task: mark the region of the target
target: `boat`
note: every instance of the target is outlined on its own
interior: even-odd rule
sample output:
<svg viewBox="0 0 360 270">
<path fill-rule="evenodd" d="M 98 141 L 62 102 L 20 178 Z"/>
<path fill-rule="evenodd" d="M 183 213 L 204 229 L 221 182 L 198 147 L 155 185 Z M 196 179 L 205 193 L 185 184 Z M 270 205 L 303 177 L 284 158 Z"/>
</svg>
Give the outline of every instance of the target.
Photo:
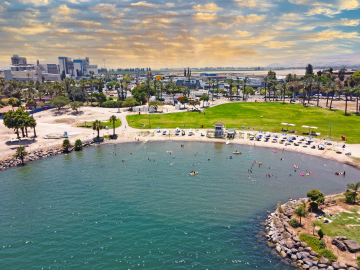
<svg viewBox="0 0 360 270">
<path fill-rule="evenodd" d="M 231 142 L 229 141 L 227 141 L 226 144 L 227 145 Z"/>
<path fill-rule="evenodd" d="M 241 154 L 241 152 L 236 152 L 238 151 L 234 152 L 232 153 L 234 154 Z"/>
<path fill-rule="evenodd" d="M 190 175 L 197 175 L 199 173 L 197 172 L 190 172 Z"/>
</svg>

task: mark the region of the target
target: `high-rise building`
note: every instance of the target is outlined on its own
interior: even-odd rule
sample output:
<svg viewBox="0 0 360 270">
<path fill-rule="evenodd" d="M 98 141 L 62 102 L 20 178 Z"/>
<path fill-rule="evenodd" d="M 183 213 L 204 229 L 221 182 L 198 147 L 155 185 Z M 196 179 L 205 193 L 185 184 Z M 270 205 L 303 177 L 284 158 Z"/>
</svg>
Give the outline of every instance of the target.
<svg viewBox="0 0 360 270">
<path fill-rule="evenodd" d="M 65 74 L 74 75 L 74 64 L 70 57 L 59 57 L 59 71 L 61 75 L 65 70 Z"/>
<path fill-rule="evenodd" d="M 20 57 L 17 55 L 13 55 L 13 57 L 11 57 L 12 66 L 13 65 L 27 65 L 27 59 L 24 57 Z"/>
</svg>

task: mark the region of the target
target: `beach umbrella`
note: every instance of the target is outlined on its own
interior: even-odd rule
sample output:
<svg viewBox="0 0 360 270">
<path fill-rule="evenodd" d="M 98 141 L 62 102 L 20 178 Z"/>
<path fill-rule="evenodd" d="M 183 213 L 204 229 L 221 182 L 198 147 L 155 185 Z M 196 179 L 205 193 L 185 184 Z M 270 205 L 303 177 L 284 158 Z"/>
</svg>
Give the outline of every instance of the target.
<svg viewBox="0 0 360 270">
<path fill-rule="evenodd" d="M 310 136 L 309 139 L 313 139 L 315 137 Z"/>
<path fill-rule="evenodd" d="M 284 133 L 285 134 L 281 134 L 285 136 L 288 134 Z"/>
<path fill-rule="evenodd" d="M 276 134 L 274 134 L 273 137 L 277 138 L 279 136 Z"/>
<path fill-rule="evenodd" d="M 329 141 L 333 141 L 330 139 L 326 140 Z"/>
<path fill-rule="evenodd" d="M 324 148 L 324 144 L 320 144 L 317 146 L 323 146 Z"/>
<path fill-rule="evenodd" d="M 158 129 L 160 129 L 160 127 L 155 128 Z"/>
<path fill-rule="evenodd" d="M 263 133 L 263 131 L 259 131 L 259 133 Z"/>
<path fill-rule="evenodd" d="M 255 137 L 259 139 L 262 137 L 260 136 Z"/>
</svg>

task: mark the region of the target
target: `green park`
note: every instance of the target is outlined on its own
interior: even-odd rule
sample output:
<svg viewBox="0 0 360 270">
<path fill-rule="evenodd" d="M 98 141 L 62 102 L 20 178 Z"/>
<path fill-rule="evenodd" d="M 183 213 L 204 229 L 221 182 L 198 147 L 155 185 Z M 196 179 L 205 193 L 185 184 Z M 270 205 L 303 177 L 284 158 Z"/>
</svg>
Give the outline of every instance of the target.
<svg viewBox="0 0 360 270">
<path fill-rule="evenodd" d="M 317 127 L 317 129 L 311 130 L 321 134 L 317 138 L 328 139 L 330 138 L 336 141 L 340 140 L 343 134 L 346 138 L 346 142 L 351 144 L 360 143 L 360 118 L 355 113 L 351 116 L 345 116 L 343 111 L 339 110 L 331 110 L 317 107 L 305 106 L 299 104 L 279 103 L 243 103 L 230 103 L 204 109 L 204 111 L 192 111 L 188 112 L 164 114 L 138 115 L 131 115 L 127 117 L 128 122 L 131 127 L 141 129 L 149 129 L 149 121 L 152 128 L 160 127 L 161 129 L 178 127 L 182 129 L 195 128 L 213 129 L 215 122 L 223 122 L 226 127 L 241 130 L 243 126 L 245 130 L 252 129 L 256 131 L 260 130 L 274 132 L 282 132 L 282 128 L 287 129 L 287 126 L 281 125 L 281 123 L 290 123 L 295 125 L 288 128 L 295 131 L 297 136 L 308 133 L 310 129 L 301 127 L 304 125 Z"/>
</svg>

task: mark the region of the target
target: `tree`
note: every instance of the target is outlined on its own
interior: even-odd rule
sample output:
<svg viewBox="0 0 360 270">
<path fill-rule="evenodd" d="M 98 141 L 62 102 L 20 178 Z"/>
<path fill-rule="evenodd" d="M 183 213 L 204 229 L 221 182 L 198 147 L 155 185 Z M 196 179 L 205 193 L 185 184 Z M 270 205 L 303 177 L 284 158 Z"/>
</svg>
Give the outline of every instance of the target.
<svg viewBox="0 0 360 270">
<path fill-rule="evenodd" d="M 123 106 L 125 107 L 129 107 L 131 108 L 135 106 L 140 105 L 140 103 L 133 97 L 129 97 L 123 102 Z"/>
<path fill-rule="evenodd" d="M 269 77 L 267 75 L 264 79 L 265 89 L 265 103 L 267 101 L 266 98 L 266 87 L 269 85 L 270 81 Z"/>
<path fill-rule="evenodd" d="M 97 120 L 95 120 L 92 124 L 93 130 L 96 130 L 98 134 L 97 137 L 98 138 L 100 138 L 100 129 L 102 129 L 103 125 L 101 121 Z"/>
<path fill-rule="evenodd" d="M 206 100 L 207 103 L 208 102 L 210 98 L 208 97 L 210 96 L 205 94 L 201 96 L 199 100 L 202 101 L 203 101 L 203 108 Z"/>
<path fill-rule="evenodd" d="M 304 74 L 309 75 L 314 75 L 313 68 L 311 64 L 308 64 L 306 67 L 306 73 Z"/>
<path fill-rule="evenodd" d="M 358 85 L 356 85 L 353 89 L 353 91 L 356 96 L 356 112 L 358 115 L 359 111 L 359 100 L 360 90 L 360 86 Z"/>
<path fill-rule="evenodd" d="M 233 79 L 229 79 L 225 81 L 229 84 L 229 100 L 231 98 L 233 89 L 231 88 L 233 88 L 234 80 Z"/>
<path fill-rule="evenodd" d="M 115 137 L 115 122 L 117 119 L 115 115 L 112 115 L 109 120 L 111 122 L 113 122 L 113 137 Z"/>
<path fill-rule="evenodd" d="M 82 105 L 83 107 L 83 103 L 81 102 L 75 101 L 71 103 L 70 104 L 71 109 L 77 112 L 78 112 L 78 110 Z"/>
<path fill-rule="evenodd" d="M 314 89 L 318 90 L 317 91 L 318 96 L 317 97 L 317 107 L 319 107 L 319 103 L 320 93 L 322 89 L 322 85 L 321 81 L 316 81 L 314 85 Z"/>
<path fill-rule="evenodd" d="M 60 111 L 60 109 L 70 103 L 70 101 L 69 97 L 61 96 L 57 96 L 59 97 L 55 97 L 50 100 L 50 105 L 54 107 L 57 107 L 58 111 Z"/>
<path fill-rule="evenodd" d="M 21 160 L 21 164 L 24 165 L 24 159 L 26 155 L 27 157 L 28 153 L 24 150 L 26 149 L 22 146 L 18 146 L 20 147 L 17 147 L 15 155 L 12 155 L 16 158 Z"/>
<path fill-rule="evenodd" d="M 196 111 L 196 106 L 201 104 L 200 103 L 199 101 L 192 101 L 192 99 L 189 103 L 189 105 L 193 106 Z"/>
<path fill-rule="evenodd" d="M 318 204 L 320 204 L 324 202 L 325 201 L 325 197 L 324 197 L 323 193 L 318 190 L 314 189 L 313 189 L 307 193 L 307 197 L 311 200 L 310 206 L 313 211 L 317 211 L 318 209 Z"/>
<path fill-rule="evenodd" d="M 338 75 L 338 79 L 339 77 L 340 81 L 344 81 L 345 77 L 345 73 L 346 71 L 345 67 L 344 67 L 340 69 Z"/>
<path fill-rule="evenodd" d="M 185 108 L 185 104 L 189 102 L 189 98 L 186 96 L 180 96 L 182 97 L 178 97 L 178 102 L 180 102 L 183 106 L 184 104 L 184 108 Z"/>
<path fill-rule="evenodd" d="M 79 139 L 78 138 L 75 142 L 74 146 L 75 150 L 76 151 L 80 151 L 82 149 L 83 145 L 82 141 Z"/>
<path fill-rule="evenodd" d="M 354 191 L 352 191 L 353 202 L 355 204 L 356 202 L 357 194 L 360 188 L 360 182 L 355 183 L 347 184 L 347 188 Z"/>
<path fill-rule="evenodd" d="M 343 92 L 345 96 L 345 102 L 346 100 L 345 109 L 345 115 L 347 115 L 347 110 L 348 100 L 348 96 L 352 94 L 353 93 L 353 89 L 350 87 L 344 87 Z"/>
<path fill-rule="evenodd" d="M 163 102 L 156 100 L 157 101 L 153 101 L 149 102 L 149 106 L 154 108 L 157 113 L 158 107 L 163 105 Z"/>
<path fill-rule="evenodd" d="M 294 214 L 295 215 L 300 218 L 300 227 L 301 225 L 301 219 L 302 217 L 306 217 L 308 213 L 303 205 L 299 206 L 299 207 L 295 209 Z"/>
<path fill-rule="evenodd" d="M 318 233 L 320 240 L 324 237 L 324 233 L 321 228 L 317 233 Z"/>
<path fill-rule="evenodd" d="M 271 70 L 270 70 L 267 75 L 267 76 L 270 81 L 275 80 L 276 80 L 276 72 Z"/>
<path fill-rule="evenodd" d="M 34 120 L 33 116 L 30 116 L 29 119 L 29 127 L 33 128 L 34 132 L 34 137 L 37 137 L 35 128 L 37 124 L 35 118 Z"/>
<path fill-rule="evenodd" d="M 338 91 L 338 89 L 337 85 L 333 84 L 332 83 L 329 87 L 329 90 L 328 91 L 333 94 L 330 102 L 330 109 L 329 107 L 330 111 L 332 109 L 332 105 L 333 99 L 335 95 Z"/>
<path fill-rule="evenodd" d="M 69 139 L 64 139 L 63 142 L 62 146 L 66 152 L 68 152 L 70 147 L 71 147 L 71 145 Z"/>
</svg>

